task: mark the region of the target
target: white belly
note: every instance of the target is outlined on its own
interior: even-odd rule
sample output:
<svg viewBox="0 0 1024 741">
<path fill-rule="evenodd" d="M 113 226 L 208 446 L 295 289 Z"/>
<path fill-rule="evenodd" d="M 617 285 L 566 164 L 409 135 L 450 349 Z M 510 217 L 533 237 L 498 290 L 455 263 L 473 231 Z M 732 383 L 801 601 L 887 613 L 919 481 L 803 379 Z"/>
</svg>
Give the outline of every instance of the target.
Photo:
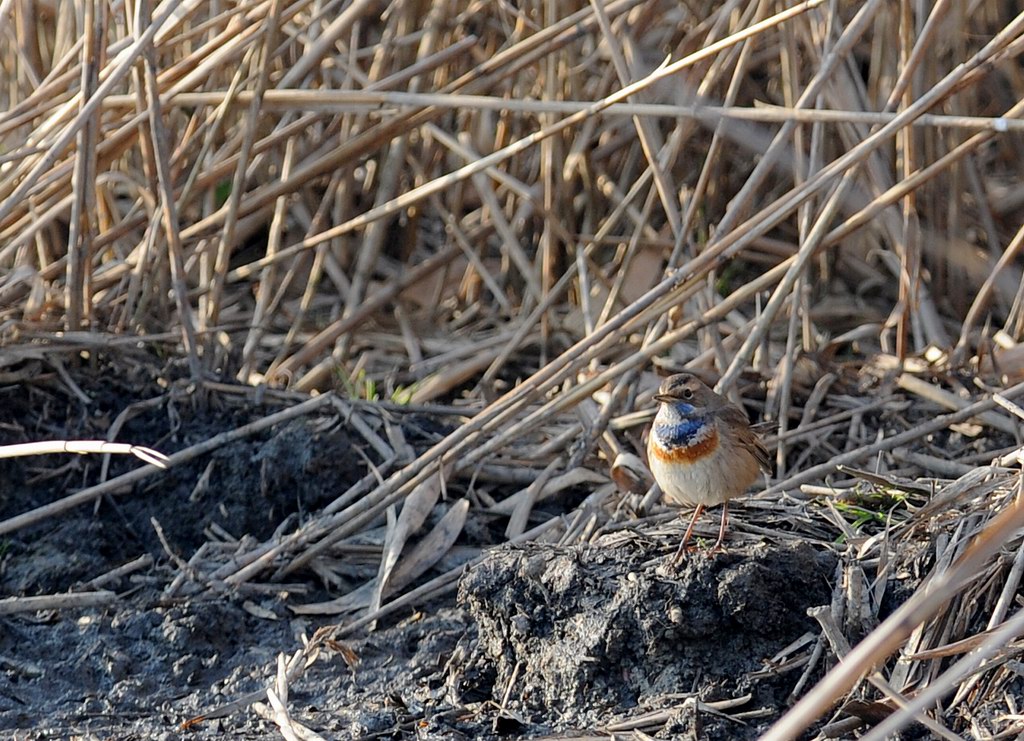
<svg viewBox="0 0 1024 741">
<path fill-rule="evenodd" d="M 651 472 L 670 504 L 695 506 L 700 505 L 706 506 L 718 505 L 742 493 L 757 480 L 759 471 L 758 462 L 751 453 L 743 449 L 735 450 L 734 454 L 725 454 L 720 446 L 710 454 L 695 461 L 684 463 L 675 463 L 660 459 L 651 448 L 654 441 L 648 441 L 647 459 Z"/>
<path fill-rule="evenodd" d="M 654 455 L 648 455 L 651 469 L 666 498 L 670 503 L 692 505 L 716 505 L 735 497 L 744 492 L 751 480 L 744 475 L 742 461 L 731 461 L 728 466 L 718 450 L 704 458 L 685 465 L 663 462 Z"/>
</svg>

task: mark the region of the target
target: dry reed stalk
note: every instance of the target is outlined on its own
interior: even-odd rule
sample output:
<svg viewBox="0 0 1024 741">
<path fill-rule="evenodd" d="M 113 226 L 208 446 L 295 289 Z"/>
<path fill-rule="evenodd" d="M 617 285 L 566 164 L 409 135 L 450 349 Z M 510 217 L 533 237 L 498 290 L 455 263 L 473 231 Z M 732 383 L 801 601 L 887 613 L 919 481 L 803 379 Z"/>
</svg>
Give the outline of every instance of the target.
<svg viewBox="0 0 1024 741">
<path fill-rule="evenodd" d="M 1009 538 L 1013 532 L 1024 525 L 1024 502 L 1019 501 L 999 514 L 963 555 L 945 571 L 938 572 L 930 581 L 928 588 L 919 590 L 852 651 L 849 655 L 762 737 L 769 740 L 793 738 L 797 736 L 843 693 L 851 687 L 867 671 L 876 666 L 909 636 L 910 632 L 951 599 L 982 566 Z M 1017 621 L 1010 628 L 1018 632 L 1024 627 Z M 900 722 L 906 723 L 901 715 Z"/>
<path fill-rule="evenodd" d="M 174 197 L 171 171 L 166 144 L 168 137 L 164 128 L 159 103 L 159 97 L 156 79 L 156 60 L 151 48 L 147 47 L 143 54 L 145 87 L 150 123 L 150 152 L 152 156 L 151 171 L 155 172 L 161 201 L 162 221 L 168 246 L 171 280 L 182 332 L 183 347 L 188 359 L 192 380 L 197 383 L 201 377 L 201 367 L 198 352 L 195 320 L 189 299 L 177 210 Z M 138 21 L 142 24 L 151 19 L 147 0 L 140 0 Z"/>
<path fill-rule="evenodd" d="M 651 360 L 665 372 L 685 367 L 717 377 L 780 422 L 773 510 L 754 500 L 737 537 L 796 537 L 825 545 L 839 533 L 876 566 L 876 597 L 918 527 L 942 525 L 943 513 L 965 507 L 970 534 L 985 518 L 979 496 L 996 493 L 1002 502 L 999 467 L 978 467 L 985 455 L 1008 452 L 1003 438 L 927 437 L 974 416 L 1004 434 L 1017 433 L 992 400 L 923 423 L 912 401 L 920 394 L 952 404 L 963 371 L 983 369 L 980 386 L 992 388 L 984 358 L 994 320 L 1001 351 L 1020 343 L 1019 198 L 1012 142 L 1022 130 L 1021 104 L 992 92 L 1021 83 L 1012 60 L 1024 50 L 1024 19 L 984 0 L 970 16 L 947 0 L 919 10 L 910 3 L 587 3 L 560 18 L 558 6 L 474 6 L 470 14 L 429 3 L 418 18 L 405 4 L 377 17 L 374 5 L 251 0 L 213 9 L 190 2 L 152 20 L 145 5 L 83 2 L 98 25 L 105 14 L 118 21 L 106 35 L 91 24 L 28 31 L 29 4 L 17 4 L 15 32 L 0 36 L 5 69 L 16 70 L 0 113 L 0 368 L 13 382 L 33 382 L 25 363 L 41 363 L 87 404 L 65 358 L 81 349 L 102 353 L 109 331 L 177 339 L 194 377 L 221 368 L 247 382 L 289 383 L 295 391 L 344 384 L 396 394 L 396 401 L 456 400 L 461 427 L 416 447 L 404 439 L 403 423 L 375 414 L 339 412 L 380 460 L 381 484 L 367 469 L 358 484 L 300 524 L 287 523 L 267 542 L 235 552 L 202 548 L 185 564 L 207 581 L 172 585 L 174 592 L 258 588 L 259 574 L 278 579 L 307 567 L 327 576 L 350 543 L 450 463 L 465 515 L 511 513 L 505 538 L 522 533 L 535 504 L 568 480 L 595 490 L 567 520 L 565 543 L 613 528 L 628 499 L 613 495 L 607 476 L 636 444 L 630 415 L 648 404 Z M 845 518 L 858 493 L 845 485 L 904 486 L 917 513 L 872 535 Z M 915 681 L 962 689 L 935 719 L 940 734 L 960 710 L 972 680 L 942 676 L 936 658 L 900 665 L 882 683 L 898 697 Z M 980 623 L 953 606 L 912 632 L 904 645 L 924 657 Z M 364 606 L 379 607 L 392 576 L 436 563 L 452 532 L 440 532 L 415 558 L 392 539 L 375 596 Z M 357 619 L 367 627 L 388 610 L 453 588 L 456 570 Z M 1016 583 L 986 565 L 962 601 L 983 601 Z M 798 488 L 829 492 L 826 477 L 841 471 L 843 495 L 825 506 L 792 499 Z M 923 502 L 927 488 L 902 476 L 972 474 Z M 6 521 L 0 531 L 56 514 L 90 497 Z M 282 729 L 289 728 L 284 684 L 274 705 Z M 955 534 L 935 557 L 952 561 L 961 547 Z M 1006 617 L 1006 599 L 983 622 L 990 630 Z M 853 610 L 856 596 L 836 594 L 836 610 Z M 868 579 L 867 566 L 852 564 L 844 578 Z M 871 475 L 840 466 L 875 459 Z M 909 722 L 912 712 L 894 712 L 888 725 Z M 95 329 L 88 340 L 59 328 Z"/>
<path fill-rule="evenodd" d="M 239 202 L 244 191 L 248 165 L 256 136 L 257 117 L 261 108 L 263 94 L 268 85 L 272 62 L 271 55 L 278 29 L 281 0 L 272 0 L 262 34 L 260 53 L 261 64 L 256 77 L 255 89 L 242 125 L 243 133 L 236 167 L 231 184 L 231 190 L 227 200 L 227 210 L 214 261 L 211 274 L 204 276 L 204 282 L 209 284 L 205 314 L 201 319 L 200 327 L 205 330 L 218 323 L 221 307 L 222 293 L 228 270 L 230 256 L 235 248 L 235 242 Z"/>
<path fill-rule="evenodd" d="M 90 592 L 81 592 L 23 597 L 13 597 L 0 599 L 0 615 L 8 615 L 26 612 L 35 612 L 53 610 L 65 610 L 86 609 L 110 605 L 118 602 L 119 598 L 115 592 L 103 590 Z"/>
<path fill-rule="evenodd" d="M 362 90 L 325 90 L 281 89 L 267 90 L 262 97 L 262 110 L 272 112 L 306 111 L 310 113 L 329 114 L 378 112 L 405 106 L 434 106 L 451 109 L 529 114 L 553 113 L 576 114 L 587 108 L 591 103 L 575 100 L 521 100 L 481 94 L 439 93 L 412 93 L 401 91 L 375 91 L 379 83 Z M 695 119 L 711 127 L 730 121 L 769 123 L 815 123 L 883 125 L 895 119 L 898 113 L 882 111 L 875 112 L 846 108 L 810 109 L 768 104 L 754 108 L 710 103 L 682 104 L 620 102 L 609 105 L 602 113 L 603 117 L 616 116 Z M 935 128 L 973 131 L 981 129 L 999 134 L 1024 131 L 1024 121 L 998 116 L 958 115 L 926 112 L 907 125 L 919 129 Z M 253 91 L 240 90 L 233 95 L 228 91 L 180 92 L 173 95 L 163 94 L 164 104 L 168 109 L 224 106 L 224 102 L 247 107 L 255 97 Z M 429 71 L 429 65 L 442 64 L 451 57 L 463 52 L 476 41 L 471 38 L 462 40 L 415 65 L 416 70 Z M 116 110 L 134 107 L 134 95 L 110 95 L 104 101 L 103 110 Z M 0 117 L 0 134 L 5 131 Z"/>
</svg>

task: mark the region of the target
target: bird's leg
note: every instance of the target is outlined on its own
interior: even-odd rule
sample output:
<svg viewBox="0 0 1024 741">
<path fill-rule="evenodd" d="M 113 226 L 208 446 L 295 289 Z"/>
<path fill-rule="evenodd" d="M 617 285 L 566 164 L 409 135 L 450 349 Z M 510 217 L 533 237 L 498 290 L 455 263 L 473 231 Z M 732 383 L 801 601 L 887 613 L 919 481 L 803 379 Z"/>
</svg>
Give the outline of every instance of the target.
<svg viewBox="0 0 1024 741">
<path fill-rule="evenodd" d="M 692 535 L 694 526 L 698 518 L 704 509 L 704 505 L 698 504 L 696 507 L 693 515 L 673 559 L 673 563 L 678 563 Z"/>
<path fill-rule="evenodd" d="M 714 545 L 711 550 L 712 553 L 720 550 L 724 550 L 722 546 L 728 520 L 728 512 L 729 504 L 727 500 L 723 504 L 722 514 L 720 528 L 718 537 Z"/>
</svg>

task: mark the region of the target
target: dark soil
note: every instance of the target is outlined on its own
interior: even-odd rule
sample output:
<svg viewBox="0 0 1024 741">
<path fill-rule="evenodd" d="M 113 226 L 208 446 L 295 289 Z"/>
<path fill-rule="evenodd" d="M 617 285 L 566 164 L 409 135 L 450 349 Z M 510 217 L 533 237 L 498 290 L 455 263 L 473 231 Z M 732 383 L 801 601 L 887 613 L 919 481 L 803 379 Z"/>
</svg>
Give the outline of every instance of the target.
<svg viewBox="0 0 1024 741">
<path fill-rule="evenodd" d="M 678 569 L 630 544 L 607 548 L 600 545 L 574 548 L 539 547 L 502 551 L 467 573 L 461 582 L 459 600 L 472 614 L 476 626 L 461 645 L 450 674 L 453 690 L 464 702 L 486 699 L 505 707 L 507 719 L 516 719 L 527 730 L 599 730 L 610 722 L 653 709 L 679 707 L 681 695 L 694 692 L 703 701 L 725 700 L 751 694 L 747 709 L 784 707 L 800 672 L 751 678 L 779 651 L 813 627 L 805 609 L 829 602 L 835 558 L 804 545 L 777 546 L 759 545 L 747 552 L 693 553 Z M 766 726 L 756 722 L 745 726 L 714 716 L 680 717 L 670 733 L 697 733 L 700 738 L 755 739 Z"/>
<path fill-rule="evenodd" d="M 765 709 L 764 717 L 742 724 L 704 712 L 676 712 L 663 733 L 695 732 L 707 739 L 751 739 L 783 710 L 799 672 L 763 672 L 766 660 L 812 627 L 805 608 L 828 603 L 835 557 L 804 546 L 768 544 L 719 554 L 693 553 L 680 569 L 667 569 L 664 552 L 653 552 L 649 540 L 617 535 L 594 546 L 503 548 L 464 575 L 456 598 L 424 605 L 347 642 L 359 661 L 352 667 L 337 653 L 326 654 L 290 687 L 289 707 L 295 719 L 329 738 L 386 738 L 523 737 L 569 730 L 599 731 L 614 721 L 659 708 L 679 708 L 690 692 L 704 701 L 752 696 L 741 710 Z M 334 598 L 311 572 L 289 575 L 299 586 L 288 592 L 267 588 L 212 594 L 196 584 L 191 596 L 168 598 L 163 590 L 180 573 L 155 534 L 159 523 L 173 552 L 186 562 L 218 527 L 237 538 L 267 539 L 286 518 L 301 518 L 331 501 L 367 472 L 375 453 L 337 419 L 302 419 L 225 447 L 92 506 L 82 506 L 0 539 L 0 598 L 64 592 L 146 553 L 155 565 L 104 586 L 120 596 L 111 608 L 0 616 L 0 738 L 47 739 L 94 735 L 103 739 L 181 738 L 183 723 L 269 685 L 279 653 L 291 654 L 328 619 L 295 618 L 288 605 Z M 280 407 L 168 390 L 164 371 L 115 372 L 113 365 L 76 370 L 75 381 L 91 400 L 86 404 L 56 377 L 0 390 L 1 441 L 102 438 L 117 415 L 134 401 L 162 398 L 127 422 L 118 439 L 157 448 L 168 454 L 271 413 Z M 0 461 L 0 518 L 13 516 L 97 482 L 100 457 L 51 456 Z M 188 737 L 280 738 L 279 730 L 249 709 L 192 725 Z M 111 477 L 139 464 L 130 458 L 114 457 Z M 423 419 L 407 435 L 422 440 Z"/>
</svg>

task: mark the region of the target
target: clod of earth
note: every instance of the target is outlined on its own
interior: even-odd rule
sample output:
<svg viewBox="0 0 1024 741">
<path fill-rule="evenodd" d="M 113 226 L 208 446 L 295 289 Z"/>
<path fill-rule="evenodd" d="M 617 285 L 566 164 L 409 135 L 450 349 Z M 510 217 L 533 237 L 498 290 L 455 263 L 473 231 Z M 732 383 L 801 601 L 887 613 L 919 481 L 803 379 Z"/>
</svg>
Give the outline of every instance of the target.
<svg viewBox="0 0 1024 741">
<path fill-rule="evenodd" d="M 751 694 L 750 709 L 769 707 L 775 711 L 757 724 L 740 725 L 714 717 L 703 718 L 702 738 L 755 738 L 784 704 L 800 673 L 752 677 L 768 659 L 814 626 L 805 610 L 829 602 L 836 556 L 802 543 L 757 546 L 711 555 L 695 553 L 676 572 L 664 570 L 664 562 L 632 546 L 559 548 L 543 545 L 501 551 L 464 575 L 458 599 L 475 617 L 477 632 L 468 634 L 449 666 L 449 691 L 454 700 L 467 704 L 488 700 L 533 731 L 600 727 L 650 708 L 679 706 L 680 696 L 699 687 L 700 700 L 709 701 Z M 693 718 L 678 720 L 692 729 Z"/>
</svg>

